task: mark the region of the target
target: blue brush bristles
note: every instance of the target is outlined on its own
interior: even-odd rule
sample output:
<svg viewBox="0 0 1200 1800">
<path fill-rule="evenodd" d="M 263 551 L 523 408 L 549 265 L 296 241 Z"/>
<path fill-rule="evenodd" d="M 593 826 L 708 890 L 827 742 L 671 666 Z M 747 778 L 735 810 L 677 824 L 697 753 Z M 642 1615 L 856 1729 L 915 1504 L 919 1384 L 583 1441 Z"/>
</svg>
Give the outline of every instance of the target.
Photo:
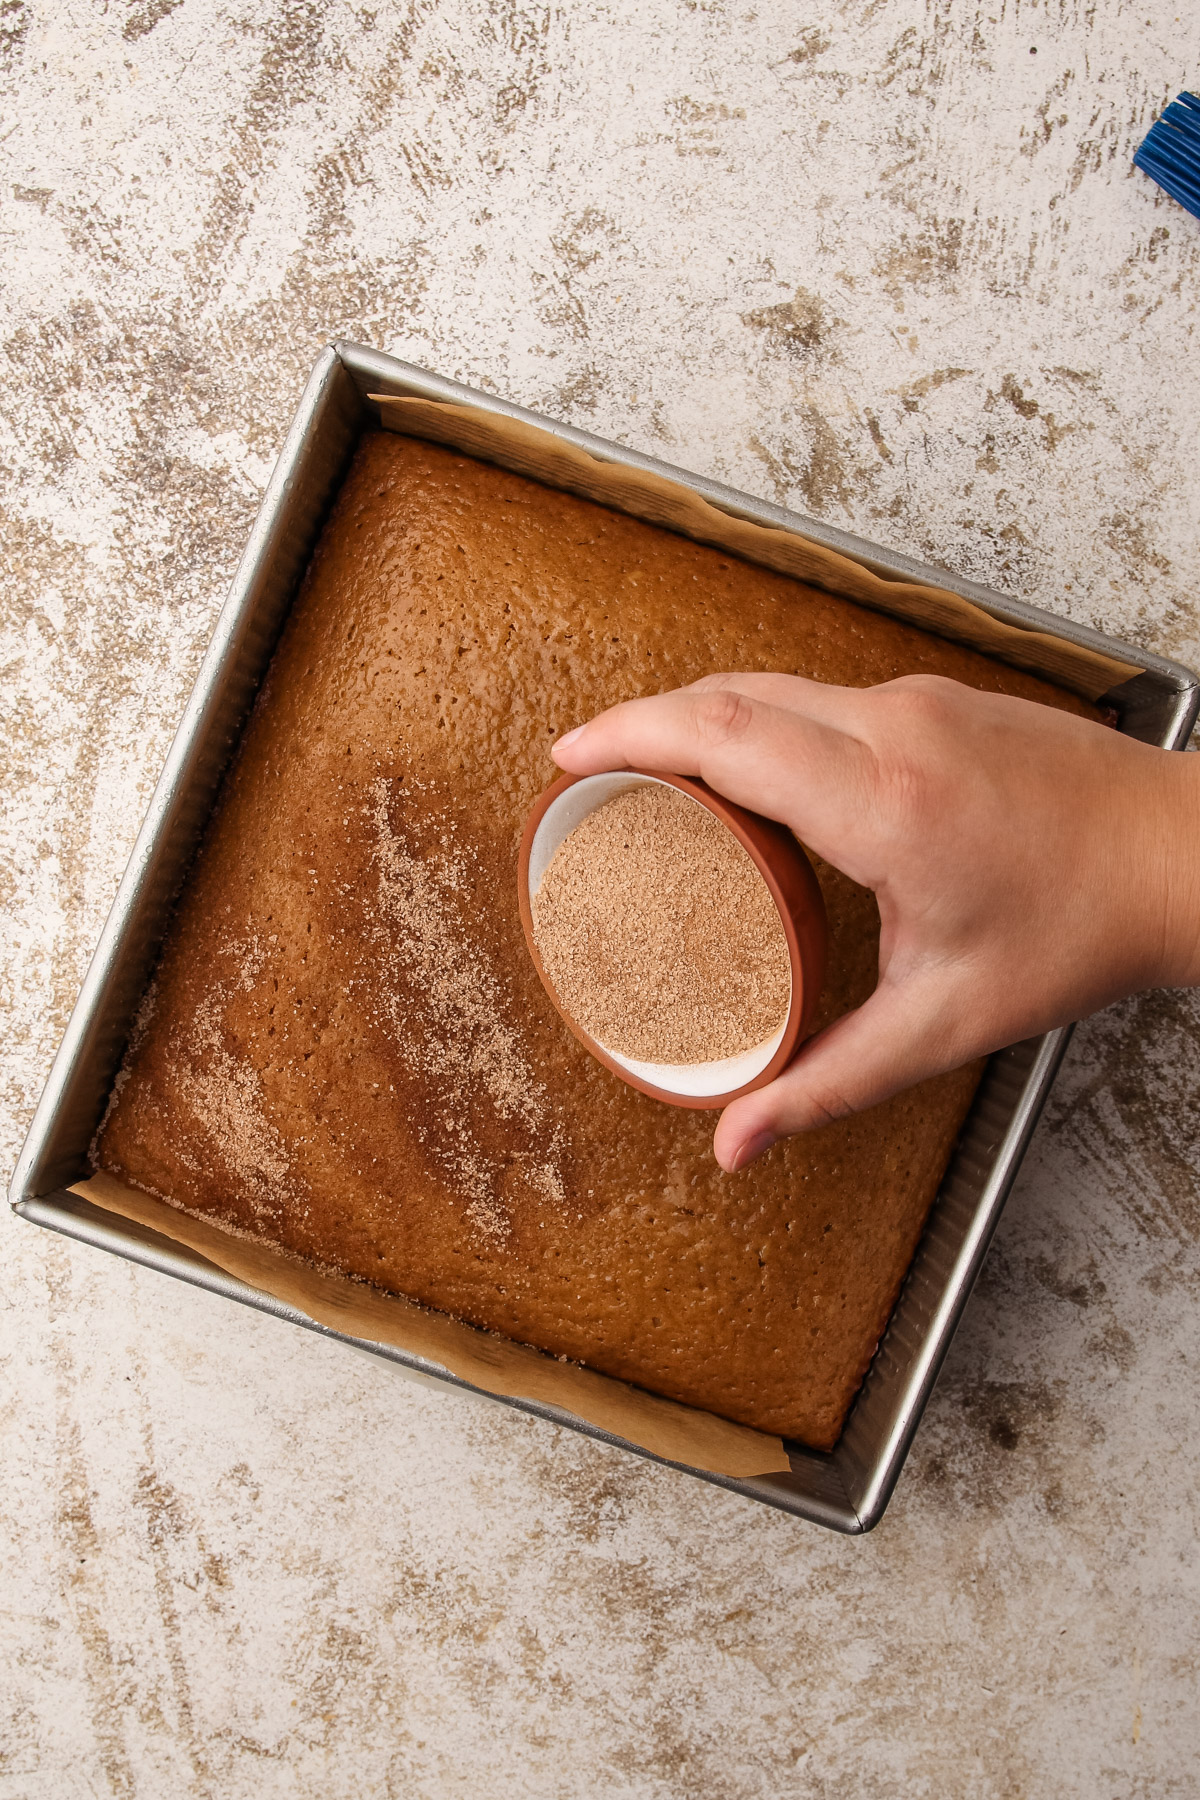
<svg viewBox="0 0 1200 1800">
<path fill-rule="evenodd" d="M 1149 175 L 1169 194 L 1195 216 L 1200 217 L 1200 97 L 1190 92 L 1180 94 L 1150 130 L 1134 157 L 1134 164 Z"/>
</svg>

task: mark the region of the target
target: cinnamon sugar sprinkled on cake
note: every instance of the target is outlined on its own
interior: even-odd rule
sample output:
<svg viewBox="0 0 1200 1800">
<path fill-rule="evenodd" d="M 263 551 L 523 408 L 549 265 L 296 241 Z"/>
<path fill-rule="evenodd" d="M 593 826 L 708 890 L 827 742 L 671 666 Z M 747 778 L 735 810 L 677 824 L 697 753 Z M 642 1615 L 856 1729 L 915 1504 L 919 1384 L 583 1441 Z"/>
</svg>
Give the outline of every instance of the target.
<svg viewBox="0 0 1200 1800">
<path fill-rule="evenodd" d="M 371 943 L 375 1004 L 384 1014 L 396 1047 L 409 1069 L 422 1076 L 430 1097 L 433 1128 L 424 1134 L 424 1148 L 467 1202 L 467 1216 L 487 1236 L 502 1240 L 510 1231 L 509 1202 L 524 1196 L 543 1207 L 563 1205 L 565 1188 L 560 1167 L 562 1136 L 545 1090 L 534 1075 L 522 1051 L 510 997 L 463 922 L 471 887 L 463 853 L 453 853 L 444 832 L 442 854 L 415 856 L 392 823 L 397 785 L 381 777 L 372 785 L 370 815 L 374 827 L 380 923 Z M 488 1114 L 507 1123 L 503 1156 L 488 1150 Z M 512 1147 L 513 1126 L 525 1141 Z"/>
<path fill-rule="evenodd" d="M 535 937 L 544 967 L 565 1009 L 597 1042 L 622 1055 L 657 1063 L 687 1064 L 730 1057 L 766 1041 L 784 1024 L 790 997 L 790 963 L 782 922 L 766 883 L 748 853 L 715 814 L 681 791 L 657 783 L 627 789 L 588 815 L 560 844 L 532 900 Z"/>
<path fill-rule="evenodd" d="M 181 1093 L 206 1141 L 207 1154 L 216 1153 L 234 1178 L 258 1218 L 276 1215 L 283 1203 L 298 1201 L 287 1143 L 264 1112 L 262 1075 L 249 1061 L 233 1054 L 226 1041 L 223 1025 L 228 1006 L 237 993 L 251 991 L 266 956 L 258 938 L 224 943 L 219 954 L 234 961 L 232 976 L 215 982 L 203 999 L 185 1036 L 173 1046 L 182 1071 Z M 184 1145 L 178 1153 L 185 1163 L 194 1160 Z"/>
</svg>

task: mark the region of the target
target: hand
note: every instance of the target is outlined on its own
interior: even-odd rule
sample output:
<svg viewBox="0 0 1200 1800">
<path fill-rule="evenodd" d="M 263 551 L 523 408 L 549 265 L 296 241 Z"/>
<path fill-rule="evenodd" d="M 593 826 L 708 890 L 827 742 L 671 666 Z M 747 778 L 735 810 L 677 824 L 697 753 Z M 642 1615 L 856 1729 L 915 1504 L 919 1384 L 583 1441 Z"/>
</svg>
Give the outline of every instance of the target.
<svg viewBox="0 0 1200 1800">
<path fill-rule="evenodd" d="M 551 753 L 563 769 L 580 774 L 630 766 L 697 775 L 728 798 L 783 822 L 821 857 L 876 894 L 881 920 L 879 983 L 871 999 L 810 1041 L 778 1079 L 726 1107 L 713 1140 L 717 1160 L 733 1173 L 781 1138 L 871 1106 L 902 1089 L 1009 1043 L 1064 1024 L 1144 986 L 1200 984 L 1200 759 L 1165 753 L 1078 717 L 1020 699 L 982 693 L 938 676 L 907 677 L 870 689 L 839 688 L 784 674 L 709 676 L 688 688 L 619 705 L 559 740 Z"/>
</svg>

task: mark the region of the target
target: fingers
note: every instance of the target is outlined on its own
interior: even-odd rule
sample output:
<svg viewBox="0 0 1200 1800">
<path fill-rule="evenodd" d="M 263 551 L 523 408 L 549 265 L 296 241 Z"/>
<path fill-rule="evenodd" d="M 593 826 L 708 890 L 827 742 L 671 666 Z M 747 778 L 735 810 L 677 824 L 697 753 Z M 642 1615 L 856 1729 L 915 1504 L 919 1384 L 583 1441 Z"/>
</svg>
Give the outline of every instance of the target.
<svg viewBox="0 0 1200 1800">
<path fill-rule="evenodd" d="M 703 676 L 682 691 L 695 693 L 733 692 L 789 712 L 794 712 L 853 733 L 857 726 L 864 701 L 872 690 L 846 687 L 789 674 L 774 672 L 734 671 Z"/>
<path fill-rule="evenodd" d="M 864 798 L 874 770 L 872 754 L 854 737 L 796 711 L 785 711 L 727 687 L 715 689 L 688 689 L 623 703 L 558 741 L 551 751 L 559 765 L 578 775 L 625 767 L 639 767 L 700 776 L 713 788 L 739 803 L 786 823 L 823 855 L 823 846 Z"/>
<path fill-rule="evenodd" d="M 983 1048 L 965 1040 L 959 1022 L 963 1014 L 942 979 L 889 984 L 886 977 L 869 1001 L 813 1039 L 777 1080 L 731 1103 L 723 1112 L 714 1137 L 714 1154 L 729 1173 L 737 1172 L 781 1138 L 869 1108 L 925 1078 L 962 1065 Z"/>
</svg>

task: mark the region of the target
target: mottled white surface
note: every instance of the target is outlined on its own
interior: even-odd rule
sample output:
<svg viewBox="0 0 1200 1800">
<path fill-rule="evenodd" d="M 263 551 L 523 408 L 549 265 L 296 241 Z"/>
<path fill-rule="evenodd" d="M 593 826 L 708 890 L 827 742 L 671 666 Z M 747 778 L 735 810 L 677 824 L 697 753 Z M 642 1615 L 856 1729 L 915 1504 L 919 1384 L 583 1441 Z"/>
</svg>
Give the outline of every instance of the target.
<svg viewBox="0 0 1200 1800">
<path fill-rule="evenodd" d="M 5 0 L 0 4 L 5 808 L 4 1159 L 10 1165 L 305 373 L 328 334 L 352 335 L 956 568 L 1185 660 L 1199 661 L 1200 227 L 1130 168 L 1132 149 L 1168 96 L 1200 71 L 1200 14 L 1159 0 L 830 0 L 804 7 L 719 0 L 584 0 L 562 8 L 476 0 L 354 6 L 349 0 Z M 852 1543 L 481 1402 L 424 1392 L 361 1357 L 4 1217 L 0 1798 L 557 1800 L 794 1797 L 1157 1800 L 1198 1791 L 1200 1236 L 1197 1004 L 1154 995 L 1081 1030 L 890 1513 L 873 1537 Z"/>
</svg>

